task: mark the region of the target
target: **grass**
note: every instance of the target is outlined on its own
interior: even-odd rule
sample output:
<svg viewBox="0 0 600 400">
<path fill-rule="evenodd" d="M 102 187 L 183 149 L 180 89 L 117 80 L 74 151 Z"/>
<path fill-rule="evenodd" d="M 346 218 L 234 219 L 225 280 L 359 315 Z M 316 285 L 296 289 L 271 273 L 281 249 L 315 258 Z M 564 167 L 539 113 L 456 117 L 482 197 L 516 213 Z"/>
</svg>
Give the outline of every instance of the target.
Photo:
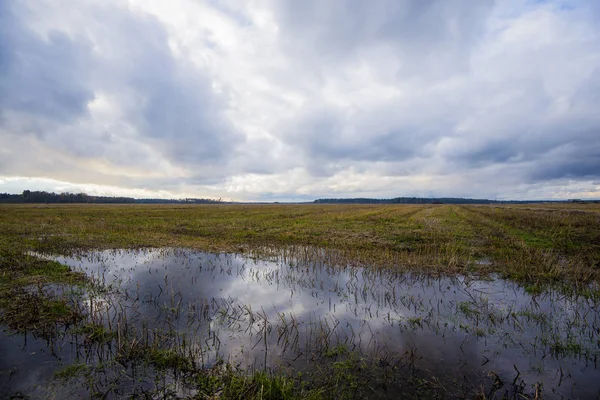
<svg viewBox="0 0 600 400">
<path fill-rule="evenodd" d="M 116 332 L 112 332 L 108 330 L 105 326 L 97 323 L 87 323 L 77 328 L 74 332 L 78 334 L 82 334 L 85 336 L 85 340 L 89 343 L 97 343 L 101 344 L 108 343 L 116 337 Z"/>
<path fill-rule="evenodd" d="M 89 365 L 81 363 L 76 363 L 67 366 L 55 372 L 55 376 L 58 378 L 68 380 L 76 377 L 80 375 L 89 371 Z"/>
<path fill-rule="evenodd" d="M 50 295 L 44 291 L 47 284 L 61 284 L 76 285 L 85 283 L 84 274 L 73 272 L 69 268 L 54 261 L 42 260 L 27 254 L 25 250 L 19 251 L 13 247 L 0 249 L 0 324 L 7 325 L 17 332 L 26 332 L 30 331 L 42 336 L 53 336 L 58 324 L 72 324 L 80 320 L 82 316 L 77 310 L 73 308 L 69 299 L 65 295 L 58 296 Z"/>
<path fill-rule="evenodd" d="M 203 250 L 240 252 L 293 245 L 314 246 L 338 251 L 344 258 L 378 267 L 417 268 L 434 272 L 465 273 L 469 272 L 482 273 L 498 272 L 512 279 L 528 284 L 567 281 L 583 285 L 598 280 L 600 273 L 600 207 L 594 204 L 575 205 L 503 206 L 410 205 L 111 205 L 0 205 L 0 254 L 10 249 L 20 254 L 30 251 L 42 251 L 63 254 L 83 249 L 154 247 L 189 247 Z M 490 259 L 492 263 L 476 263 L 481 259 Z"/>
<path fill-rule="evenodd" d="M 284 371 L 273 374 L 265 371 L 241 371 L 226 363 L 206 369 L 196 364 L 193 357 L 175 345 L 169 346 L 130 334 L 126 319 L 113 320 L 113 327 L 84 314 L 70 294 L 60 290 L 48 291 L 50 287 L 82 287 L 82 293 L 91 288 L 84 275 L 73 272 L 66 266 L 34 256 L 35 252 L 70 255 L 91 249 L 169 247 L 240 253 L 261 258 L 290 248 L 293 255 L 310 261 L 318 248 L 327 250 L 324 263 L 345 266 L 362 266 L 376 270 L 417 271 L 427 274 L 497 274 L 520 283 L 528 293 L 538 296 L 552 286 L 564 291 L 597 299 L 600 274 L 600 206 L 589 204 L 541 204 L 521 206 L 379 205 L 0 205 L 0 323 L 19 333 L 29 332 L 50 338 L 71 325 L 73 334 L 82 336 L 86 347 L 114 349 L 111 363 L 126 371 L 134 365 L 142 365 L 163 375 L 167 372 L 186 375 L 186 382 L 193 382 L 198 398 L 314 399 L 369 397 L 376 392 L 388 394 L 386 385 L 393 379 L 400 379 L 407 392 L 417 398 L 446 391 L 438 382 L 408 367 L 400 371 L 398 366 L 370 364 L 343 344 L 324 348 L 322 363 L 314 370 L 300 374 Z M 474 327 L 464 326 L 463 330 L 483 339 L 492 331 L 500 317 L 475 303 L 459 302 L 456 310 L 472 322 Z M 577 341 L 556 336 L 544 343 L 549 353 L 556 356 L 581 354 L 585 350 Z M 71 379 L 84 374 L 91 383 L 97 367 L 78 362 L 58 372 L 57 377 Z M 545 322 L 544 315 L 529 311 L 504 314 L 516 321 Z M 407 329 L 418 330 L 430 324 L 424 315 L 406 318 Z M 168 333 L 164 342 L 172 342 L 177 335 Z M 489 319 L 490 329 L 477 325 Z"/>
<path fill-rule="evenodd" d="M 436 398 L 440 387 L 414 373 L 408 374 L 394 366 L 383 366 L 369 363 L 355 352 L 345 352 L 336 356 L 336 360 L 322 363 L 312 370 L 302 372 L 280 371 L 276 373 L 261 371 L 245 371 L 234 368 L 231 364 L 219 363 L 208 369 L 192 368 L 188 361 L 170 351 L 149 352 L 145 360 L 157 376 L 166 377 L 174 374 L 183 375 L 182 379 L 194 394 L 187 397 L 198 399 L 217 399 L 293 400 L 306 399 L 318 400 L 370 398 L 374 395 L 385 396 L 388 391 L 386 382 L 390 384 L 396 380 L 402 388 L 402 397 L 409 399 Z M 107 394 L 97 390 L 94 378 L 106 373 L 106 368 L 115 368 L 107 363 L 93 366 L 83 363 L 75 363 L 56 371 L 54 375 L 64 385 L 70 380 L 86 382 L 92 386 L 93 397 L 104 398 Z M 173 393 L 174 389 L 165 385 L 160 392 L 146 392 L 142 397 L 181 398 Z M 130 367 L 121 365 L 124 374 Z M 446 388 L 448 394 L 456 389 Z M 185 368 L 181 369 L 181 363 L 185 363 Z M 147 371 L 147 375 L 153 374 Z M 390 391 L 389 395 L 394 396 Z"/>
</svg>

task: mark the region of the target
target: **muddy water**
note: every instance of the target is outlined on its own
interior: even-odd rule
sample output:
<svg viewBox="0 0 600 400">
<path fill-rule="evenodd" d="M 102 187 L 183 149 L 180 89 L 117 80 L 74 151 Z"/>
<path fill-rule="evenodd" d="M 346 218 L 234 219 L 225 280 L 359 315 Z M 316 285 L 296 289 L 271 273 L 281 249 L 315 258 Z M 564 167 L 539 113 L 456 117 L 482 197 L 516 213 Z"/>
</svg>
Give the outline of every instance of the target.
<svg viewBox="0 0 600 400">
<path fill-rule="evenodd" d="M 565 296 L 552 292 L 532 297 L 516 284 L 494 277 L 487 279 L 470 279 L 466 277 L 440 278 L 356 268 L 332 267 L 320 262 L 298 262 L 286 257 L 263 262 L 238 255 L 201 253 L 178 249 L 153 249 L 140 251 L 111 251 L 90 253 L 80 257 L 55 259 L 85 273 L 105 289 L 86 293 L 82 307 L 104 325 L 148 336 L 153 332 L 169 332 L 174 341 L 185 344 L 195 356 L 199 364 L 209 367 L 222 359 L 246 369 L 311 369 L 319 362 L 353 352 L 379 365 L 402 365 L 425 376 L 446 378 L 450 385 L 462 380 L 475 386 L 485 381 L 531 393 L 541 389 L 546 397 L 597 398 L 600 394 L 600 319 L 597 304 L 585 299 Z M 50 381 L 54 370 L 75 361 L 89 360 L 89 356 L 71 336 L 49 346 L 41 340 L 3 334 L 0 341 L 1 361 L 0 390 L 6 393 L 37 393 Z M 65 288 L 52 288 L 59 293 Z"/>
</svg>

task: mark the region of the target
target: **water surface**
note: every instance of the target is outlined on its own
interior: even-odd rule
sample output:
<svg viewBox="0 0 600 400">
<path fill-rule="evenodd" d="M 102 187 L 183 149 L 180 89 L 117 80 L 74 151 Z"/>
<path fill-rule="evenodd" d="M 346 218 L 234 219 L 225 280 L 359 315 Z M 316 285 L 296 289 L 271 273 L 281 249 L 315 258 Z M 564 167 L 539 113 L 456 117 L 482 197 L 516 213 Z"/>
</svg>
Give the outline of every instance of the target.
<svg viewBox="0 0 600 400">
<path fill-rule="evenodd" d="M 600 394 L 598 357 L 600 353 L 598 304 L 586 299 L 562 295 L 553 291 L 533 297 L 517 284 L 497 278 L 435 277 L 364 268 L 334 267 L 318 261 L 298 261 L 292 257 L 276 257 L 269 261 L 251 259 L 240 255 L 203 253 L 179 249 L 150 249 L 146 250 L 93 252 L 79 257 L 59 257 L 55 259 L 85 273 L 107 289 L 88 293 L 81 307 L 108 326 L 142 332 L 169 332 L 193 351 L 199 364 L 209 368 L 222 359 L 246 370 L 312 370 L 320 362 L 353 353 L 379 366 L 398 366 L 398 373 L 440 378 L 452 386 L 460 381 L 476 385 L 486 381 L 486 391 L 502 382 L 500 393 L 513 393 L 516 387 L 530 394 L 542 388 L 546 397 L 597 398 Z M 1 362 L 2 375 L 2 391 L 25 392 L 50 379 L 53 370 L 72 361 L 93 359 L 85 345 L 68 336 L 51 351 L 38 340 L 4 335 L 0 343 L 2 354 L 7 354 Z M 150 340 L 163 340 L 155 334 Z"/>
</svg>

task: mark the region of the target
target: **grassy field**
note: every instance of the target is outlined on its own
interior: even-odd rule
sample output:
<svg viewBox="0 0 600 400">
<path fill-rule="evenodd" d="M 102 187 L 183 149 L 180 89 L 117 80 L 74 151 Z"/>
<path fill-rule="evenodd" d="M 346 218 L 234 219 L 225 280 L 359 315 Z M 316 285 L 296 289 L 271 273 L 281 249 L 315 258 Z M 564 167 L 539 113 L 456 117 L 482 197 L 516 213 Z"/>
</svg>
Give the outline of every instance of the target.
<svg viewBox="0 0 600 400">
<path fill-rule="evenodd" d="M 600 276 L 600 206 L 596 204 L 541 204 L 524 206 L 394 205 L 212 205 L 205 206 L 135 205 L 6 205 L 0 206 L 0 251 L 3 256 L 17 256 L 28 251 L 39 251 L 63 254 L 76 250 L 115 248 L 156 247 L 189 247 L 203 250 L 240 252 L 257 251 L 291 245 L 309 245 L 334 250 L 349 262 L 361 262 L 373 268 L 406 268 L 449 273 L 485 273 L 494 272 L 526 284 L 544 284 L 554 282 L 567 282 L 578 285 L 596 281 Z"/>
<path fill-rule="evenodd" d="M 531 293 L 541 293 L 549 288 L 598 300 L 600 273 L 600 204 L 538 204 L 511 206 L 415 205 L 50 205 L 0 205 L 0 323 L 17 332 L 33 332 L 37 335 L 53 337 L 60 325 L 76 325 L 81 321 L 94 338 L 114 338 L 99 325 L 92 324 L 65 299 L 44 296 L 41 290 L 32 295 L 31 286 L 41 288 L 51 283 L 86 284 L 85 276 L 55 262 L 37 258 L 33 253 L 68 255 L 93 249 L 121 249 L 179 247 L 215 252 L 241 253 L 261 258 L 285 249 L 299 257 L 306 248 L 325 249 L 328 264 L 359 266 L 376 270 L 412 271 L 436 275 L 485 275 L 494 273 L 523 285 Z M 335 397 L 340 379 L 349 379 L 350 375 L 341 376 L 333 371 L 330 379 L 316 388 L 299 388 L 285 377 L 258 374 L 246 378 L 228 370 L 212 374 L 197 370 L 193 376 L 203 385 L 214 385 L 214 392 L 227 393 L 226 398 L 286 398 L 303 397 L 326 398 Z M 157 350 L 146 362 L 190 372 L 189 360 Z M 341 367 L 342 375 L 358 366 L 350 356 Z M 76 371 L 85 371 L 90 368 L 75 365 Z M 132 352 L 128 358 L 141 357 Z M 74 372 L 67 368 L 63 375 Z"/>
</svg>

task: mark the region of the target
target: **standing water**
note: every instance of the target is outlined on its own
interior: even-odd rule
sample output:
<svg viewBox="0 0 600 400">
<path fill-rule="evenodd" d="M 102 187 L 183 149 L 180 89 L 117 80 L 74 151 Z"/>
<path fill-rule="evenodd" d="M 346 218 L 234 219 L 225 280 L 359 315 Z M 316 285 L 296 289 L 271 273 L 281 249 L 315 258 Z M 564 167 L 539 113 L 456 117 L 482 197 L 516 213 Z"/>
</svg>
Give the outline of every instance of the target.
<svg viewBox="0 0 600 400">
<path fill-rule="evenodd" d="M 573 398 L 597 398 L 600 394 L 598 357 L 600 353 L 600 320 L 597 304 L 587 299 L 550 292 L 531 297 L 520 285 L 498 278 L 474 279 L 464 276 L 438 277 L 366 268 L 331 266 L 319 261 L 300 261 L 284 256 L 263 261 L 232 254 L 211 254 L 179 249 L 152 249 L 148 250 L 94 252 L 76 257 L 54 257 L 58 261 L 86 273 L 96 285 L 77 296 L 79 308 L 97 325 L 106 328 L 95 335 L 106 339 L 90 345 L 90 334 L 81 339 L 76 334 L 87 332 L 66 329 L 61 339 L 50 342 L 28 335 L 1 334 L 0 392 L 39 396 L 52 388 L 55 393 L 78 393 L 76 388 L 66 388 L 55 384 L 53 377 L 57 370 L 74 363 L 96 363 L 109 359 L 110 352 L 131 336 L 157 347 L 183 352 L 205 369 L 225 362 L 247 371 L 265 370 L 271 372 L 311 372 L 323 362 L 357 356 L 370 365 L 394 371 L 382 395 L 401 394 L 403 378 L 409 376 L 439 382 L 440 387 L 451 388 L 461 385 L 481 389 L 485 394 L 522 395 Z M 157 382 L 132 377 L 126 385 L 121 382 L 121 393 L 135 393 L 135 385 L 151 387 Z M 56 286 L 44 288 L 48 293 L 75 296 L 71 288 Z"/>
</svg>

